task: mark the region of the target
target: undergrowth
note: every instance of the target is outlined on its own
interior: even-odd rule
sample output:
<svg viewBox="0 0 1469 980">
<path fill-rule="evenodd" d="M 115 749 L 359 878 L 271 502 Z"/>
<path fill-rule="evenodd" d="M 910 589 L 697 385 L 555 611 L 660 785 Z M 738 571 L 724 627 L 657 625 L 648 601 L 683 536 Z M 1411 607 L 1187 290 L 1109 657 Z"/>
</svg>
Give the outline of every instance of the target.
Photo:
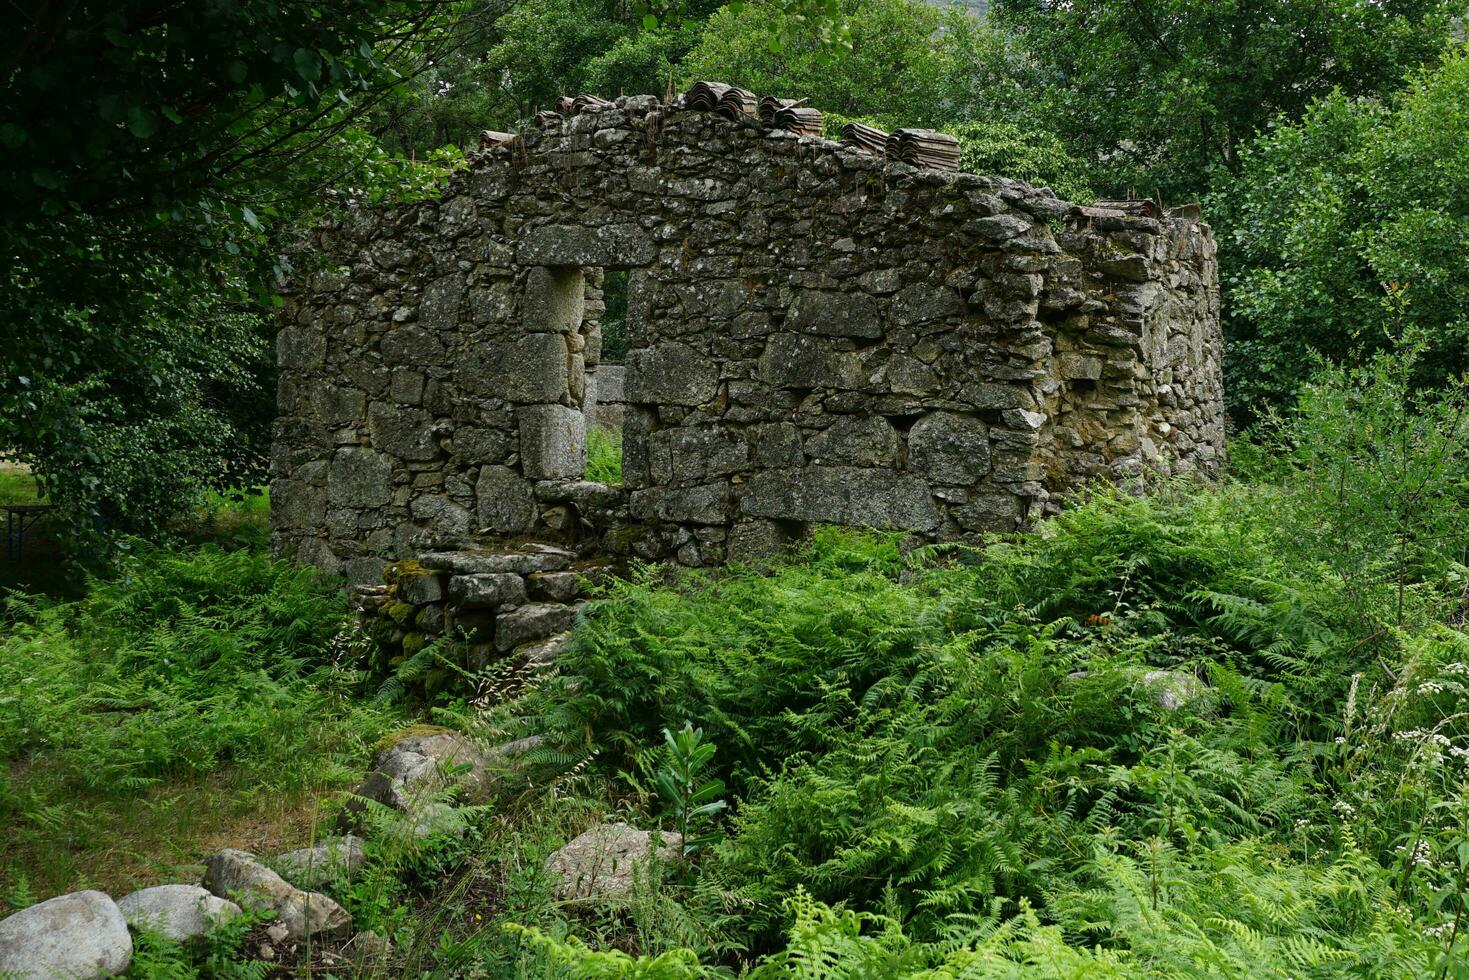
<svg viewBox="0 0 1469 980">
<path fill-rule="evenodd" d="M 822 530 L 807 550 L 776 567 L 667 576 L 653 569 L 609 589 L 590 608 L 555 677 L 497 717 L 505 731 L 548 734 L 537 755 L 547 773 L 574 774 L 577 791 L 636 825 L 674 828 L 663 787 L 668 733 L 695 725 L 713 747 L 698 779 L 728 788 L 728 805 L 696 855 L 657 885 L 663 929 L 647 929 L 649 901 L 574 909 L 540 901 L 509 915 L 465 975 L 502 975 L 508 934 L 535 976 L 1064 977 L 1469 977 L 1469 783 L 1469 644 L 1465 549 L 1469 542 L 1469 403 L 1459 388 L 1421 397 L 1408 391 L 1409 357 L 1324 375 L 1303 391 L 1300 409 L 1236 445 L 1250 482 L 1156 486 L 1143 496 L 1099 491 L 1024 536 L 903 554 L 898 537 Z M 509 838 L 499 839 L 492 861 L 525 860 Z M 565 808 L 566 792 L 532 790 L 541 807 Z"/>
<path fill-rule="evenodd" d="M 490 805 L 465 810 L 471 831 L 459 842 L 396 847 L 375 837 L 364 878 L 332 889 L 363 927 L 388 935 L 392 951 L 364 975 L 447 977 L 1426 977 L 1469 978 L 1469 465 L 1464 392 L 1410 396 L 1400 366 L 1385 360 L 1356 373 L 1329 373 L 1303 393 L 1300 411 L 1235 444 L 1243 478 L 1213 486 L 1179 483 L 1089 494 L 1027 534 L 907 550 L 898 536 L 823 529 L 804 548 L 763 566 L 675 574 L 650 567 L 599 588 L 555 669 L 496 706 L 484 691 L 441 693 L 433 715 L 493 738 L 544 736 Z M 250 553 L 205 550 L 138 554 L 78 604 L 10 603 L 11 633 L 0 645 L 0 752 L 26 775 L 5 785 L 4 806 L 27 858 L 40 842 L 76 843 L 86 824 L 60 801 L 145 793 L 224 770 L 282 792 L 336 779 L 396 719 L 357 670 L 339 598 L 310 572 Z M 685 836 L 670 858 L 640 864 L 626 897 L 589 901 L 558 899 L 546 858 L 588 827 L 613 820 Z M 28 887 L 10 844 L 11 892 L 23 904 Z M 181 975 L 229 975 L 194 958 Z"/>
<path fill-rule="evenodd" d="M 1260 486 L 1130 497 L 1105 493 L 1051 521 L 1037 534 L 976 550 L 934 549 L 904 558 L 893 538 L 822 531 L 807 554 L 780 569 L 688 577 L 673 589 L 650 575 L 618 586 L 598 602 L 553 683 L 540 689 L 529 712 L 558 736 L 545 760 L 607 774 L 610 797 L 648 821 L 660 812 L 640 774 L 655 768 L 664 730 L 694 722 L 719 746 L 710 766 L 735 795 L 723 840 L 697 859 L 697 885 L 669 884 L 694 920 L 721 922 L 705 947 L 639 946 L 616 969 L 696 976 L 712 964 L 772 976 L 1123 976 L 1459 976 L 1467 947 L 1455 933 L 1469 858 L 1464 777 L 1469 738 L 1459 706 L 1469 674 L 1469 636 L 1447 622 L 1457 598 L 1452 579 L 1419 583 L 1406 619 L 1376 636 L 1361 636 L 1357 609 L 1340 605 L 1341 585 L 1283 551 L 1262 514 L 1289 506 L 1279 494 Z M 594 972 L 611 954 L 569 944 L 558 954 Z M 1382 615 L 1397 615 L 1394 587 L 1378 596 Z"/>
<path fill-rule="evenodd" d="M 120 556 L 113 578 L 94 581 L 84 599 L 60 603 L 16 594 L 5 600 L 0 668 L 0 819 L 8 829 L 0 853 L 4 876 L 12 885 L 21 875 L 48 892 L 69 881 L 117 872 L 96 852 L 118 847 L 108 836 L 117 833 L 127 849 L 187 849 L 181 841 L 138 840 L 150 823 L 162 834 L 186 826 L 203 835 L 215 828 L 196 813 L 174 813 L 180 799 L 218 820 L 290 822 L 285 804 L 311 806 L 311 791 L 341 785 L 357 776 L 370 746 L 398 717 L 357 697 L 364 678 L 353 663 L 335 657 L 333 643 L 347 616 L 339 586 L 308 570 L 244 549 L 226 551 L 212 546 L 189 550 L 142 548 Z M 126 817 L 130 826 L 116 826 L 113 817 Z"/>
</svg>

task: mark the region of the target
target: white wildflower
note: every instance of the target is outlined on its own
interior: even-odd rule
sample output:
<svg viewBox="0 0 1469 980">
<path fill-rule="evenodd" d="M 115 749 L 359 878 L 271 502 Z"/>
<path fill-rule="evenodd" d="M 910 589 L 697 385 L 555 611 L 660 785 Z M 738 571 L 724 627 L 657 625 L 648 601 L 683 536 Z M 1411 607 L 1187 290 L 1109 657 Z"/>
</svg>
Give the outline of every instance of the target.
<svg viewBox="0 0 1469 980">
<path fill-rule="evenodd" d="M 1432 853 L 1427 841 L 1420 839 L 1414 845 L 1410 853 L 1404 845 L 1399 845 L 1395 850 L 1400 854 L 1407 854 L 1411 864 L 1427 867 L 1432 866 Z"/>
<path fill-rule="evenodd" d="M 1354 673 L 1351 679 L 1344 716 L 1345 731 L 1350 732 L 1354 721 L 1359 684 L 1362 676 L 1360 673 Z"/>
</svg>

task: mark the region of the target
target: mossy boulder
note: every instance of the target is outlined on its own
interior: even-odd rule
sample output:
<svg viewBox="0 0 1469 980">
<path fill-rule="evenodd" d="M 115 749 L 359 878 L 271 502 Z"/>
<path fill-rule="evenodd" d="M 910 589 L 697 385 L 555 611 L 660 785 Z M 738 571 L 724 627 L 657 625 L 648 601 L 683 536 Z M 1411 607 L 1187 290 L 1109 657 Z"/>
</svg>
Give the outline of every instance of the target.
<svg viewBox="0 0 1469 980">
<path fill-rule="evenodd" d="M 406 657 L 413 657 L 428 645 L 428 639 L 423 633 L 411 632 L 404 637 L 402 643 L 403 652 Z"/>
<path fill-rule="evenodd" d="M 423 738 L 438 735 L 459 735 L 454 730 L 446 727 L 422 723 L 407 726 L 390 733 L 381 738 L 373 747 L 374 756 L 387 753 L 394 748 L 401 742 L 412 739 Z"/>
<path fill-rule="evenodd" d="M 364 631 L 368 637 L 381 646 L 389 647 L 394 646 L 400 641 L 401 633 L 396 623 L 388 619 L 376 619 L 364 625 Z"/>
<path fill-rule="evenodd" d="M 626 527 L 610 529 L 603 536 L 602 543 L 605 550 L 614 555 L 631 555 L 633 551 L 633 546 L 646 529 L 642 526 L 634 525 Z"/>
<path fill-rule="evenodd" d="M 384 582 L 390 585 L 399 585 L 406 581 L 436 574 L 433 570 L 426 569 L 415 559 L 404 559 L 390 564 L 384 569 L 382 577 Z"/>
<path fill-rule="evenodd" d="M 442 668 L 437 668 L 426 672 L 423 681 L 423 688 L 425 695 L 432 696 L 448 689 L 454 681 L 456 676 L 453 672 Z"/>
<path fill-rule="evenodd" d="M 387 607 L 386 614 L 391 620 L 401 626 L 408 626 L 413 622 L 417 614 L 417 607 L 405 602 L 398 602 Z"/>
</svg>

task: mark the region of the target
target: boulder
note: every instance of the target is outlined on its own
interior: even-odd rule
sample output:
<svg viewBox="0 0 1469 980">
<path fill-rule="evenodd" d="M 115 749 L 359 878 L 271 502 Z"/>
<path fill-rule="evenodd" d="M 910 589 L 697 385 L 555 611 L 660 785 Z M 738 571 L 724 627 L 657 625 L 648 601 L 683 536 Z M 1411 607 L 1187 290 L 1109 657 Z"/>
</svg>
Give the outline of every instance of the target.
<svg viewBox="0 0 1469 980">
<path fill-rule="evenodd" d="M 133 948 L 132 940 L 122 913 L 111 898 L 99 891 L 87 890 L 57 897 L 22 910 L 0 921 L 0 975 L 10 980 L 50 980 L 59 977 L 73 979 L 120 975 L 130 966 Z"/>
<path fill-rule="evenodd" d="M 502 616 L 497 620 L 495 630 L 495 646 L 502 652 L 508 652 L 514 648 L 565 632 L 573 625 L 577 612 L 576 607 L 554 603 L 530 603 Z"/>
<path fill-rule="evenodd" d="M 216 896 L 234 898 L 244 904 L 274 911 L 279 924 L 285 927 L 290 938 L 297 940 L 313 937 L 329 940 L 346 938 L 351 933 L 352 917 L 328 896 L 298 889 L 245 851 L 226 849 L 207 859 L 203 885 Z"/>
<path fill-rule="evenodd" d="M 520 448 L 523 474 L 530 479 L 581 478 L 586 466 L 586 417 L 578 410 L 558 404 L 523 405 L 519 410 Z"/>
<path fill-rule="evenodd" d="M 596 826 L 577 837 L 548 857 L 544 868 L 553 881 L 553 893 L 562 900 L 622 899 L 631 895 L 638 871 L 654 854 L 653 833 L 638 830 L 624 822 Z M 682 837 L 675 833 L 662 833 L 656 858 L 664 863 L 675 860 L 682 851 Z"/>
<path fill-rule="evenodd" d="M 422 841 L 434 838 L 460 838 L 468 831 L 468 821 L 459 808 L 445 802 L 437 801 L 410 812 L 411 822 L 408 826 L 408 834 L 414 841 Z"/>
<path fill-rule="evenodd" d="M 884 529 L 927 530 L 938 527 L 942 519 L 928 484 L 921 476 L 881 468 L 815 465 L 799 469 L 769 470 L 747 484 L 741 503 L 743 513 L 752 517 L 832 523 Z"/>
<path fill-rule="evenodd" d="M 525 603 L 527 598 L 524 578 L 519 574 L 505 572 L 456 576 L 449 578 L 449 595 L 460 608 L 471 609 L 488 608 L 505 609 L 517 607 Z"/>
<path fill-rule="evenodd" d="M 366 860 L 361 838 L 350 835 L 337 837 L 330 837 L 313 846 L 283 853 L 271 861 L 276 870 L 289 881 L 299 887 L 317 887 L 334 881 L 351 880 Z"/>
<path fill-rule="evenodd" d="M 200 886 L 187 884 L 167 884 L 136 891 L 117 901 L 117 905 L 128 925 L 133 928 L 154 932 L 181 943 L 202 936 L 214 928 L 239 916 L 242 910 L 234 902 L 215 896 Z"/>
<path fill-rule="evenodd" d="M 570 633 L 559 633 L 542 640 L 529 642 L 515 647 L 512 652 L 514 656 L 521 659 L 527 664 L 536 668 L 546 668 L 554 665 L 557 659 L 570 641 Z"/>
<path fill-rule="evenodd" d="M 374 757 L 372 770 L 353 791 L 354 800 L 350 802 L 342 822 L 344 829 L 356 826 L 363 808 L 362 800 L 369 800 L 417 818 L 436 802 L 435 798 L 452 783 L 461 787 L 472 801 L 479 801 L 487 797 L 493 788 L 493 780 L 486 766 L 486 754 L 464 734 L 445 729 L 429 728 L 399 739 Z"/>
<path fill-rule="evenodd" d="M 425 553 L 418 558 L 422 567 L 457 575 L 469 575 L 507 573 L 526 575 L 540 571 L 557 571 L 567 568 L 575 558 L 574 553 L 558 548 L 531 544 L 525 546 L 525 550 L 512 552 L 470 551 L 450 551 Z M 531 496 L 529 506 L 534 507 L 534 500 Z"/>
<path fill-rule="evenodd" d="M 909 433 L 909 467 L 938 484 L 969 486 L 979 483 L 991 469 L 991 450 L 988 429 L 979 419 L 950 412 L 933 412 L 916 421 Z"/>
<path fill-rule="evenodd" d="M 402 601 L 416 606 L 421 606 L 440 601 L 444 598 L 444 588 L 441 576 L 432 574 L 422 574 L 406 577 L 398 585 L 399 595 Z"/>
<path fill-rule="evenodd" d="M 528 578 L 531 593 L 535 598 L 555 602 L 566 603 L 574 601 L 580 596 L 582 589 L 582 578 L 577 572 L 551 572 L 533 573 Z"/>
<path fill-rule="evenodd" d="M 1139 667 L 1122 668 L 1126 676 L 1133 679 L 1134 690 L 1142 690 L 1156 706 L 1168 711 L 1175 711 L 1209 694 L 1209 687 L 1191 672 L 1159 669 L 1144 670 Z M 1083 669 L 1067 673 L 1067 680 L 1081 680 L 1091 675 L 1091 671 Z"/>
<path fill-rule="evenodd" d="M 1150 670 L 1142 675 L 1141 685 L 1150 691 L 1156 704 L 1163 709 L 1172 711 L 1180 708 L 1204 695 L 1208 687 L 1196 676 L 1187 672 L 1163 670 Z"/>
</svg>

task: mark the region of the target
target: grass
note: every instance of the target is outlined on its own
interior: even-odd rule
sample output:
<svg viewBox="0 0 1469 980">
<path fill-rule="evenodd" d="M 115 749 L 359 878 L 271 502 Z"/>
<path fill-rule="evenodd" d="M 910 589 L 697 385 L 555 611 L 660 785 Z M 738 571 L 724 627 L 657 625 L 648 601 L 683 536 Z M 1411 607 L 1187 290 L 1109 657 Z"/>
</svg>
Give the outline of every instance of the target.
<svg viewBox="0 0 1469 980">
<path fill-rule="evenodd" d="M 0 595 L 9 589 L 55 596 L 79 595 L 80 582 L 68 567 L 61 554 L 56 537 L 53 517 L 48 514 L 27 529 L 20 560 L 0 559 Z M 0 504 L 30 504 L 47 502 L 29 469 L 11 463 L 0 463 Z"/>
<path fill-rule="evenodd" d="M 84 888 L 96 888 L 117 897 L 149 885 L 197 879 L 202 872 L 202 858 L 227 846 L 268 853 L 303 845 L 312 838 L 321 818 L 322 800 L 343 787 L 339 780 L 282 792 L 262 788 L 254 773 L 227 768 L 204 777 L 180 779 L 129 794 L 69 792 L 63 800 L 51 795 L 49 806 L 27 808 L 28 818 L 13 826 L 0 848 L 0 915 L 5 903 L 3 897 L 23 888 L 39 899 Z M 3 781 L 21 791 L 57 784 L 41 765 L 12 764 Z"/>
<path fill-rule="evenodd" d="M 400 711 L 368 702 L 371 687 L 352 650 L 334 642 L 348 615 L 336 585 L 305 569 L 244 549 L 227 550 L 211 545 L 192 549 L 138 547 L 120 559 L 113 578 L 90 582 L 86 596 L 70 602 L 12 597 L 4 608 L 6 631 L 0 639 L 0 820 L 9 828 L 0 845 L 0 895 L 21 883 L 41 897 L 92 882 L 136 883 L 196 860 L 220 841 L 299 836 L 317 799 L 358 779 L 374 743 L 405 719 Z"/>
<path fill-rule="evenodd" d="M 269 547 L 269 524 L 270 500 L 268 487 L 260 486 L 224 493 L 212 490 L 184 517 L 174 522 L 171 531 L 187 544 L 213 543 L 228 547 L 245 547 L 263 551 Z"/>
<path fill-rule="evenodd" d="M 37 481 L 28 469 L 6 463 L 0 463 L 0 503 L 17 504 L 24 504 L 44 502 L 44 496 L 40 491 Z"/>
</svg>

